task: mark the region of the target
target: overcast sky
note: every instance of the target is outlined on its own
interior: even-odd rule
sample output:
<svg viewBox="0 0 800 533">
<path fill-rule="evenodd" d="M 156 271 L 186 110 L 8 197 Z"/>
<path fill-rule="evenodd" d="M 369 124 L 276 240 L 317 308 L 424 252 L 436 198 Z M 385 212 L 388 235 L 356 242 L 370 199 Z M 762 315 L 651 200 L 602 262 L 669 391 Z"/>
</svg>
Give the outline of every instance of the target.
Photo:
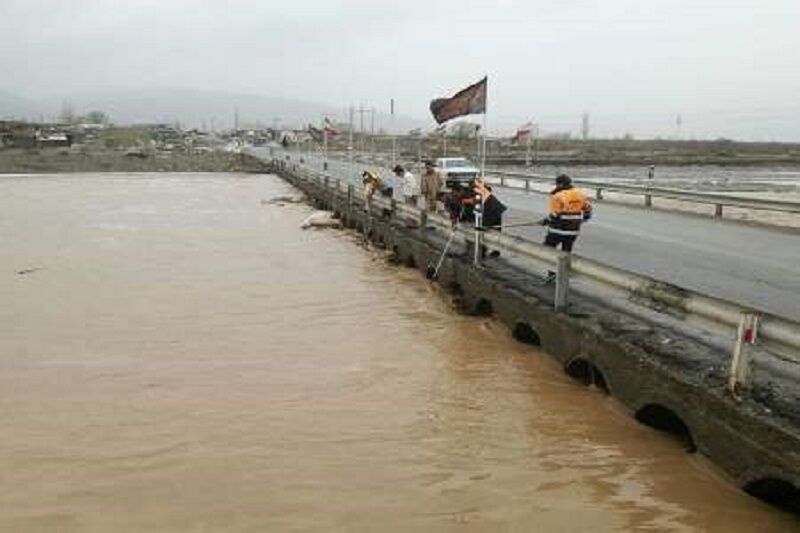
<svg viewBox="0 0 800 533">
<path fill-rule="evenodd" d="M 359 102 L 388 109 L 389 98 L 395 97 L 399 113 L 426 119 L 429 99 L 453 92 L 489 74 L 489 121 L 495 131 L 534 119 L 546 130 L 579 130 L 581 112 L 590 112 L 593 134 L 675 135 L 677 114 L 683 115 L 683 136 L 731 136 L 762 139 L 800 137 L 800 0 L 576 0 L 478 1 L 282 0 L 240 1 L 204 0 L 0 0 L 0 90 L 33 97 L 112 89 L 187 88 L 229 91 L 312 100 L 340 107 Z"/>
</svg>

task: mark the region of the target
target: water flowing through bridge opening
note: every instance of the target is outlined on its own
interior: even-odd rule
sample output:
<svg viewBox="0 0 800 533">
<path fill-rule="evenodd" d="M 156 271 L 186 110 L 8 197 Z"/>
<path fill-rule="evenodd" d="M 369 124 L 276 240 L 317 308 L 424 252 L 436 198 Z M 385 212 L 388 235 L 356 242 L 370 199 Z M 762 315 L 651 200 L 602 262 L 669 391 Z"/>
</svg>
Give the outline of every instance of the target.
<svg viewBox="0 0 800 533">
<path fill-rule="evenodd" d="M 537 347 L 541 346 L 541 340 L 537 331 L 527 323 L 522 322 L 518 322 L 513 329 L 512 334 L 515 339 L 522 343 Z"/>
<path fill-rule="evenodd" d="M 672 410 L 662 405 L 656 403 L 652 403 L 644 406 L 635 413 L 636 420 L 643 424 L 671 435 L 690 453 L 696 452 L 696 447 L 690 429 L 680 417 Z"/>
<path fill-rule="evenodd" d="M 800 488 L 782 479 L 769 477 L 771 478 L 764 478 L 748 484 L 744 488 L 745 491 L 765 502 L 800 516 Z"/>
<path fill-rule="evenodd" d="M 577 358 L 566 365 L 566 374 L 587 386 L 594 386 L 606 393 L 609 393 L 609 390 L 606 379 L 603 373 L 597 366 L 585 359 L 581 358 Z"/>
</svg>

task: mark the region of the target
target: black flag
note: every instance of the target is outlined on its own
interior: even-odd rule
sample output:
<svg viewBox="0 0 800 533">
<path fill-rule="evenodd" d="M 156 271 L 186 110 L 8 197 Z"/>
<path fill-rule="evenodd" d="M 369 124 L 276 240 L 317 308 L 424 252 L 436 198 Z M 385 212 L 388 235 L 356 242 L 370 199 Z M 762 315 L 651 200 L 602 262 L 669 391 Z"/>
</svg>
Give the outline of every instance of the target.
<svg viewBox="0 0 800 533">
<path fill-rule="evenodd" d="M 460 91 L 450 98 L 441 98 L 432 100 L 430 104 L 430 109 L 437 123 L 441 124 L 453 118 L 464 115 L 485 113 L 486 109 L 487 76 L 482 79 L 482 80 Z"/>
</svg>

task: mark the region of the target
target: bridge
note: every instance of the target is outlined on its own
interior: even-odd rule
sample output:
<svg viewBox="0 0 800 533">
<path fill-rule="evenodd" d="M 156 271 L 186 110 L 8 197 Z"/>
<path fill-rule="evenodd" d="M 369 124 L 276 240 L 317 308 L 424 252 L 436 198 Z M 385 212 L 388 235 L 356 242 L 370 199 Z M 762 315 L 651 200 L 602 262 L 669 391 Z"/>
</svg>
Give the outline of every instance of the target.
<svg viewBox="0 0 800 533">
<path fill-rule="evenodd" d="M 676 285 L 796 320 L 800 319 L 800 230 L 796 229 L 744 223 L 671 211 L 642 208 L 605 201 L 594 201 L 595 215 L 590 223 L 584 225 L 575 250 L 577 254 L 623 269 Z M 539 191 L 519 186 L 520 173 L 488 172 L 487 178 L 499 185 L 501 177 L 505 183 L 496 193 L 509 208 L 504 219 L 510 223 L 539 220 L 547 213 L 547 196 Z M 367 168 L 378 168 L 383 178 L 391 184 L 394 177 L 390 170 L 375 163 L 350 163 L 342 159 L 328 158 L 328 167 L 331 173 L 352 183 L 360 183 L 360 173 Z M 800 204 L 763 201 L 760 207 L 755 200 L 756 207 L 762 209 L 777 209 L 790 213 L 800 213 Z M 510 233 L 541 241 L 545 232 L 539 226 L 512 228 Z M 323 170 L 323 157 L 297 153 L 295 160 L 303 159 L 311 169 Z M 719 195 L 705 194 L 706 202 L 715 206 L 714 202 L 736 202 L 740 205 L 753 205 L 741 198 L 720 199 Z M 604 185 L 604 190 L 617 190 L 626 188 L 617 184 L 613 186 Z M 266 157 L 267 150 L 257 150 L 256 155 Z M 577 183 L 582 186 L 598 187 L 596 183 Z"/>
<path fill-rule="evenodd" d="M 657 280 L 578 253 L 573 258 L 525 239 L 523 235 L 484 235 L 485 243 L 504 252 L 502 257 L 473 266 L 470 249 L 475 247 L 475 232 L 463 227 L 452 233 L 448 220 L 389 199 L 376 199 L 373 211 L 365 210 L 354 170 L 336 162 L 323 173 L 312 160 L 300 164 L 300 157 L 284 154 L 271 162 L 275 171 L 305 191 L 320 206 L 331 210 L 373 242 L 392 251 L 399 262 L 429 272 L 449 236 L 457 236 L 458 245 L 445 257 L 438 282 L 458 295 L 468 313 L 493 315 L 509 326 L 515 339 L 539 346 L 563 364 L 567 373 L 618 398 L 643 423 L 674 433 L 688 448 L 704 453 L 730 473 L 741 487 L 760 498 L 800 511 L 800 411 L 797 384 L 800 379 L 800 323 L 781 313 L 772 313 L 686 287 Z M 630 212 L 637 227 L 610 240 L 613 245 L 636 249 L 624 237 L 632 235 L 645 239 L 649 228 L 667 242 L 684 242 L 659 224 L 682 220 L 687 224 L 712 224 L 735 236 L 737 230 L 774 231 L 669 213 L 648 212 L 620 206 L 603 206 L 602 217 L 614 210 L 619 218 Z M 503 189 L 513 215 L 533 216 L 537 211 L 526 206 L 542 199 Z M 541 270 L 557 267 L 559 274 L 555 287 L 541 284 Z M 704 260 L 692 271 L 711 277 L 711 262 Z M 758 343 L 747 344 L 755 325 L 752 319 L 760 320 Z M 642 226 L 639 218 L 668 216 Z M 633 255 L 641 266 L 646 258 L 643 251 Z M 692 258 L 690 242 L 681 252 Z M 793 239 L 792 233 L 776 233 Z"/>
</svg>

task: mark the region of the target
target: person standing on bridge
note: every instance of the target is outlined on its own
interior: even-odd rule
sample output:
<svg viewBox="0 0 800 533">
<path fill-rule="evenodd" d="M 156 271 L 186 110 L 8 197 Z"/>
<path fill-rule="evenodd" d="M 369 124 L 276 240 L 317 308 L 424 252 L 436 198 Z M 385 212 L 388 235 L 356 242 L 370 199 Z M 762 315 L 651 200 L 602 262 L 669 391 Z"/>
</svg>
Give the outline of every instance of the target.
<svg viewBox="0 0 800 533">
<path fill-rule="evenodd" d="M 475 208 L 481 210 L 481 231 L 495 231 L 500 232 L 502 228 L 502 217 L 503 213 L 507 208 L 493 193 L 492 187 L 481 177 L 474 179 L 473 190 L 475 194 L 476 202 Z M 481 245 L 480 255 L 483 259 L 487 254 L 487 246 Z M 489 254 L 490 257 L 499 257 L 501 253 L 497 250 L 492 250 Z"/>
<path fill-rule="evenodd" d="M 590 219 L 592 212 L 592 207 L 585 195 L 581 190 L 573 186 L 571 178 L 565 174 L 561 174 L 556 179 L 556 186 L 551 193 L 549 204 L 549 215 L 542 220 L 541 224 L 548 227 L 544 245 L 556 248 L 560 245 L 562 250 L 566 252 L 571 252 L 575 241 L 577 239 L 582 222 Z"/>
<path fill-rule="evenodd" d="M 420 188 L 417 178 L 409 171 L 405 170 L 401 165 L 396 165 L 393 170 L 395 175 L 402 180 L 404 202 L 408 205 L 416 207 Z"/>
<path fill-rule="evenodd" d="M 364 189 L 365 210 L 369 213 L 371 213 L 372 201 L 374 194 L 380 187 L 380 178 L 377 172 L 367 170 L 362 173 L 362 182 Z"/>
<path fill-rule="evenodd" d="M 421 177 L 421 195 L 425 198 L 427 211 L 431 213 L 435 213 L 439 196 L 441 191 L 442 183 L 438 172 L 435 170 L 434 165 L 431 161 L 426 161 L 425 166 L 425 170 Z"/>
</svg>

